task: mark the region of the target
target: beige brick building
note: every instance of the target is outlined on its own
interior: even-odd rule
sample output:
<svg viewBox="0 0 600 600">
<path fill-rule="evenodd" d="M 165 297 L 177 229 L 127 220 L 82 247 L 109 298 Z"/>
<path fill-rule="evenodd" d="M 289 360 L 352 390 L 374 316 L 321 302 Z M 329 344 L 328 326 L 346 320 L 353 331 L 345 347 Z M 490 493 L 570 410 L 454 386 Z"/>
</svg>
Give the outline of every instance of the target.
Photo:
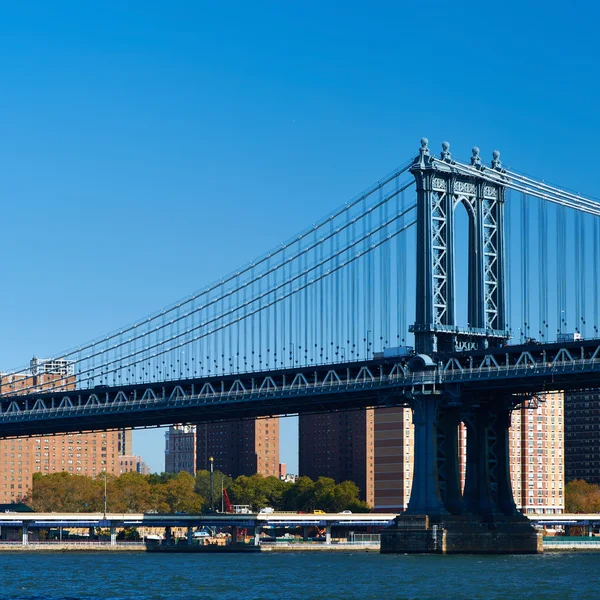
<svg viewBox="0 0 600 600">
<path fill-rule="evenodd" d="M 116 475 L 120 474 L 119 451 L 119 431 L 97 433 L 50 435 L 0 440 L 0 503 L 16 502 L 25 497 L 31 489 L 33 473 L 47 474 L 65 471 L 74 474 L 95 476 L 104 471 Z M 65 389 L 73 389 L 75 382 L 72 363 L 62 360 L 41 360 L 34 358 L 31 362 L 31 371 L 2 375 L 0 381 L 0 393 L 5 394 L 48 389 L 58 387 Z"/>
</svg>

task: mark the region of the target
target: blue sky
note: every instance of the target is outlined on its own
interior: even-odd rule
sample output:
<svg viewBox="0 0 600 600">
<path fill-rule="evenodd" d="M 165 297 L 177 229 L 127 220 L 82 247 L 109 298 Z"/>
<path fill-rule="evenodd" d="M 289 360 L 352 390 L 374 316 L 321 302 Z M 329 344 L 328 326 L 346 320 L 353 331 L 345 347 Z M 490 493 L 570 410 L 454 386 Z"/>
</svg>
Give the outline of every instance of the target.
<svg viewBox="0 0 600 600">
<path fill-rule="evenodd" d="M 487 160 L 496 147 L 507 165 L 600 197 L 600 173 L 595 167 L 599 135 L 597 9 L 591 3 L 505 2 L 501 3 L 295 2 L 75 2 L 0 3 L 0 198 L 2 203 L 0 248 L 4 277 L 0 302 L 0 368 L 19 366 L 32 356 L 54 354 L 166 305 L 226 273 L 300 230 L 414 154 L 424 134 L 434 150 L 447 138 L 456 156 L 467 158 L 476 143 Z M 162 470 L 162 433 L 156 430 L 135 435 L 135 451 L 144 455 L 154 470 Z M 282 459 L 296 469 L 295 440 L 282 443 Z"/>
</svg>

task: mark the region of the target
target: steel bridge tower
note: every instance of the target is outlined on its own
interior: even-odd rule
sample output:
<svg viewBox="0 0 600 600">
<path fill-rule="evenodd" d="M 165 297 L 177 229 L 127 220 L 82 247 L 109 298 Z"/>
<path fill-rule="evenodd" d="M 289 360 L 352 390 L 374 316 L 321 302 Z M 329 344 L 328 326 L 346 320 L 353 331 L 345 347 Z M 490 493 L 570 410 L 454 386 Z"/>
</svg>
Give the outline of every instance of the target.
<svg viewBox="0 0 600 600">
<path fill-rule="evenodd" d="M 441 353 L 501 346 L 508 338 L 506 310 L 504 227 L 504 185 L 491 183 L 478 175 L 487 169 L 481 162 L 478 147 L 473 148 L 470 174 L 456 167 L 449 150 L 449 142 L 443 142 L 440 158 L 434 158 L 430 153 L 427 139 L 423 137 L 419 154 L 410 170 L 416 179 L 417 199 L 417 252 L 416 323 L 410 328 L 415 336 L 416 352 L 432 356 Z M 456 322 L 455 227 L 454 211 L 462 203 L 467 210 L 469 222 L 468 307 L 468 327 L 459 329 Z M 491 167 L 494 171 L 502 173 L 499 151 L 494 151 Z"/>
<path fill-rule="evenodd" d="M 409 366 L 421 376 L 421 386 L 413 389 L 406 399 L 411 409 L 415 435 L 413 479 L 410 499 L 406 511 L 395 520 L 395 525 L 382 533 L 382 553 L 417 552 L 535 553 L 541 551 L 541 538 L 525 517 L 518 512 L 513 496 L 509 464 L 509 430 L 512 410 L 523 401 L 502 388 L 485 394 L 450 385 L 438 385 L 435 376 L 437 367 L 464 351 L 481 350 L 502 346 L 509 337 L 506 320 L 506 293 L 504 225 L 505 177 L 497 150 L 492 155 L 493 178 L 485 177 L 478 148 L 474 148 L 470 166 L 452 161 L 448 143 L 444 141 L 440 158 L 432 157 L 425 137 L 411 170 L 417 181 L 417 248 L 416 323 L 412 327 L 417 355 Z M 459 328 L 456 321 L 455 228 L 454 211 L 461 202 L 468 212 L 468 327 Z M 461 422 L 467 429 L 466 470 L 464 490 L 460 482 L 458 432 Z"/>
</svg>

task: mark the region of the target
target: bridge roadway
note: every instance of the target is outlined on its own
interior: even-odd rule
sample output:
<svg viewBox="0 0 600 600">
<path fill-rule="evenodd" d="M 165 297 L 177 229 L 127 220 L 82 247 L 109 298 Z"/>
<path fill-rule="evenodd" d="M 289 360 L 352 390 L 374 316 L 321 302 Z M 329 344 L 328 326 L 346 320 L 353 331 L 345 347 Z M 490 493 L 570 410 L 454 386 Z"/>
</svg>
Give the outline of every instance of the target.
<svg viewBox="0 0 600 600">
<path fill-rule="evenodd" d="M 556 343 L 519 345 L 436 356 L 434 363 L 415 356 L 394 359 L 381 357 L 359 362 L 333 364 L 131 385 L 96 386 L 91 388 L 57 390 L 43 393 L 4 395 L 0 398 L 0 438 L 70 432 L 153 426 L 185 422 L 203 422 L 298 413 L 302 414 L 344 409 L 401 405 L 410 406 L 411 400 L 420 395 L 440 395 L 454 404 L 475 404 L 483 396 L 489 399 L 504 394 L 522 394 L 524 398 L 544 391 L 600 387 L 600 339 Z"/>
</svg>

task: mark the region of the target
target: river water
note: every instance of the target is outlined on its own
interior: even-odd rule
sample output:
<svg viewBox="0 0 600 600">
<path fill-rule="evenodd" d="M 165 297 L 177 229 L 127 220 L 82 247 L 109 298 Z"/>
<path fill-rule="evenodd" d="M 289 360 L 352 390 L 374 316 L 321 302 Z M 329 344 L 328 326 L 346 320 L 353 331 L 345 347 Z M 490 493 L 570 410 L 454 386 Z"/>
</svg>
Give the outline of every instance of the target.
<svg viewBox="0 0 600 600">
<path fill-rule="evenodd" d="M 167 598 L 262 599 L 282 598 L 289 599 L 337 598 L 350 599 L 529 599 L 600 599 L 600 554 L 568 553 L 550 553 L 539 556 L 473 556 L 380 555 L 376 553 L 274 553 L 213 555 L 122 553 L 15 553 L 1 552 L 0 557 L 0 597 L 42 600 L 104 598 Z"/>
</svg>

